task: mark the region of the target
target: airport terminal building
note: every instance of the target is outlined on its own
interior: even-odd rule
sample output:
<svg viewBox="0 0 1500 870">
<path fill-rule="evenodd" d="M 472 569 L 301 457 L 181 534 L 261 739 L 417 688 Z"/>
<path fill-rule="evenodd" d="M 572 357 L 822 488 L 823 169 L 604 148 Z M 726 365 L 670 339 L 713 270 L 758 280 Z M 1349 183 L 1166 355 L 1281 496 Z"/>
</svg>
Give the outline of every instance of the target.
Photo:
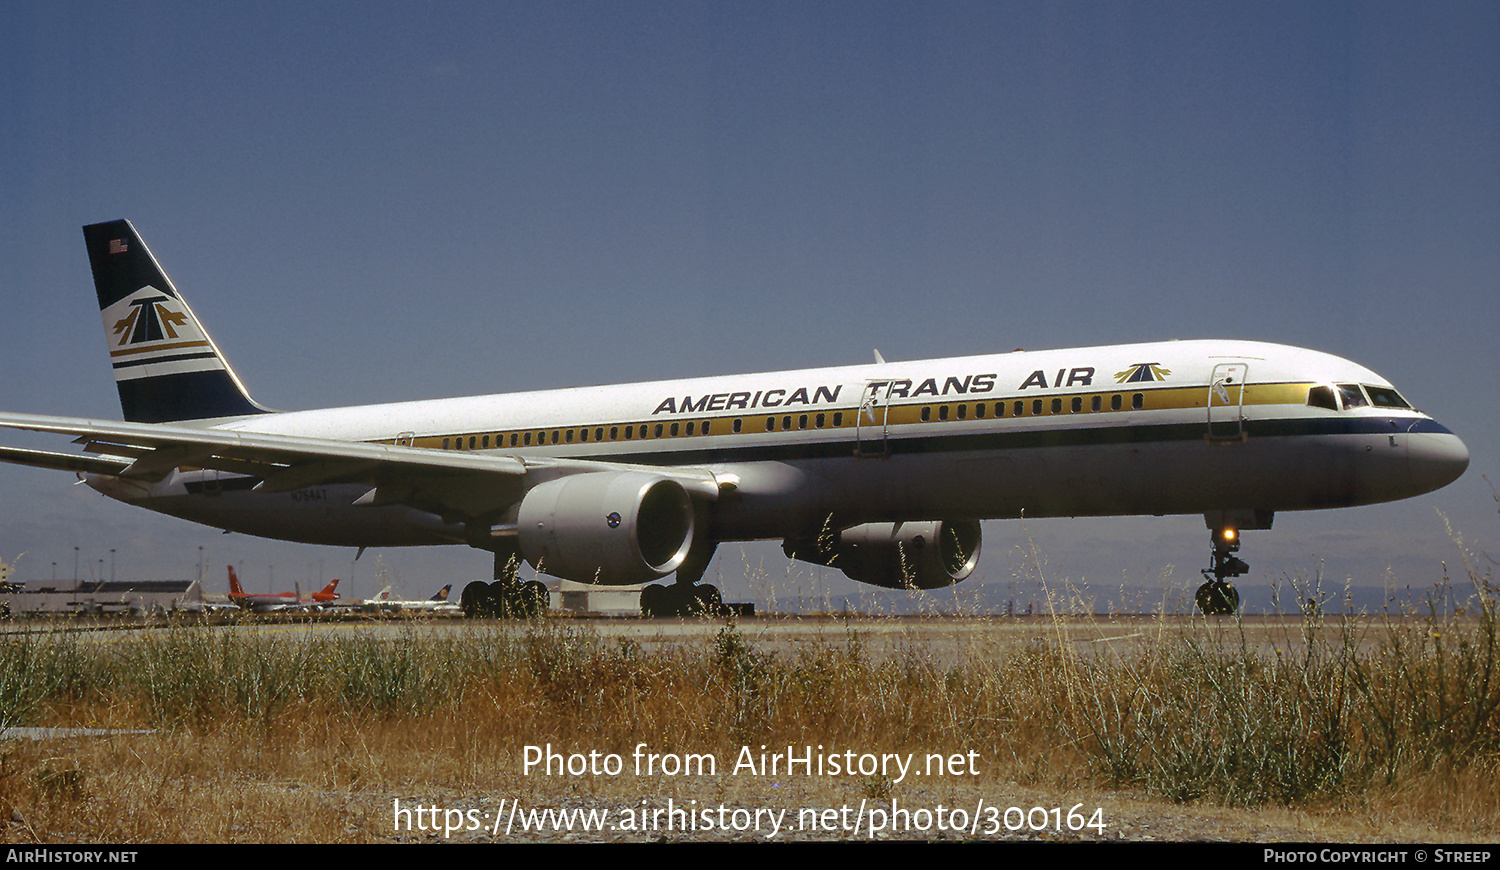
<svg viewBox="0 0 1500 870">
<path fill-rule="evenodd" d="M 0 614 L 16 618 L 48 618 L 115 615 L 120 616 L 143 616 L 155 613 L 168 613 L 176 609 L 187 596 L 191 581 L 185 580 L 84 582 L 67 588 L 59 588 L 47 582 L 14 582 L 0 579 Z"/>
</svg>

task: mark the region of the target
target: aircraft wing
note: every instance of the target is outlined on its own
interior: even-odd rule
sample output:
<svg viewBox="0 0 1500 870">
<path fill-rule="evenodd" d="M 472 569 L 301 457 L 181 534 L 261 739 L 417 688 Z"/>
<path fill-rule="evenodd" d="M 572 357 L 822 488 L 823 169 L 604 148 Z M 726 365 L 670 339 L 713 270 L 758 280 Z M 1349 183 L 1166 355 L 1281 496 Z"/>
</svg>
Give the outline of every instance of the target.
<svg viewBox="0 0 1500 870">
<path fill-rule="evenodd" d="M 316 485 L 363 483 L 371 487 L 358 504 L 402 504 L 444 515 L 471 518 L 489 517 L 513 505 L 532 485 L 557 477 L 593 471 L 645 470 L 677 481 L 697 497 L 717 498 L 719 484 L 707 470 L 674 467 L 662 468 L 548 457 L 522 457 L 479 451 L 442 451 L 394 445 L 229 430 L 19 414 L 0 414 L 0 427 L 71 435 L 93 457 L 0 447 L 0 461 L 81 472 L 111 475 L 145 484 L 160 480 L 177 468 L 203 468 L 260 478 L 254 489 L 260 492 L 285 492 Z"/>
</svg>

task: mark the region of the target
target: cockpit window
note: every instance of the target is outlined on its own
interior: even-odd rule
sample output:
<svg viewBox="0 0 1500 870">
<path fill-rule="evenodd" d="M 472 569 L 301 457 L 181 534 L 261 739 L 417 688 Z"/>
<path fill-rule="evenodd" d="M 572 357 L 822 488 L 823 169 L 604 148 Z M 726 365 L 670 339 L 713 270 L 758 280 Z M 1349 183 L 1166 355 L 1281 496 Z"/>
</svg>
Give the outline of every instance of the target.
<svg viewBox="0 0 1500 870">
<path fill-rule="evenodd" d="M 1412 407 L 1392 388 L 1366 385 L 1365 389 L 1374 405 L 1378 407 L 1387 408 L 1408 409 Z"/>
<path fill-rule="evenodd" d="M 1368 404 L 1363 393 L 1358 385 L 1348 384 L 1338 384 L 1337 388 L 1344 405 L 1345 409 L 1364 406 Z"/>
<path fill-rule="evenodd" d="M 1307 401 L 1308 406 L 1338 411 L 1337 402 L 1332 388 L 1327 386 L 1316 386 L 1309 389 Z"/>
</svg>

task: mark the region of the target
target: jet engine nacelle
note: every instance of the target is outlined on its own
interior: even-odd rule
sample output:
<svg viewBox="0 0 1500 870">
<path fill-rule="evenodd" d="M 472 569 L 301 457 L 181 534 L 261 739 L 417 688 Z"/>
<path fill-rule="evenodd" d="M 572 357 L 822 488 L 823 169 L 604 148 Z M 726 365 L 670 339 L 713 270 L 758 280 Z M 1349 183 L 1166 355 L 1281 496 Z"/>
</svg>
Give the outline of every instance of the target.
<svg viewBox="0 0 1500 870">
<path fill-rule="evenodd" d="M 830 537 L 787 539 L 782 545 L 787 557 L 841 569 L 851 579 L 878 586 L 896 589 L 916 588 L 931 589 L 952 585 L 968 577 L 978 563 L 981 535 L 979 522 L 970 520 L 864 524 L 845 529 Z"/>
<path fill-rule="evenodd" d="M 676 570 L 688 554 L 694 531 L 694 511 L 690 496 L 682 486 L 673 480 L 642 472 L 592 472 L 563 477 L 537 485 L 525 494 L 518 508 L 518 542 L 522 556 L 540 571 L 570 580 L 608 585 L 629 585 L 650 582 Z"/>
</svg>

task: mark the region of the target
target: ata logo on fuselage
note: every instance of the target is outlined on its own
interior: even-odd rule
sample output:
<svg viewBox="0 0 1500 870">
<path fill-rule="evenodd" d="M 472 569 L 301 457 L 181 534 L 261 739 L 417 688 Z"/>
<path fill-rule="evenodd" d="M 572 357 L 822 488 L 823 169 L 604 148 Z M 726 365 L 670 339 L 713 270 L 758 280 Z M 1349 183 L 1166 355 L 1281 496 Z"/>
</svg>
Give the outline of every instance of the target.
<svg viewBox="0 0 1500 870">
<path fill-rule="evenodd" d="M 1159 362 L 1132 364 L 1130 368 L 1115 374 L 1116 383 L 1130 383 L 1164 381 L 1171 371 L 1162 367 Z"/>
</svg>

